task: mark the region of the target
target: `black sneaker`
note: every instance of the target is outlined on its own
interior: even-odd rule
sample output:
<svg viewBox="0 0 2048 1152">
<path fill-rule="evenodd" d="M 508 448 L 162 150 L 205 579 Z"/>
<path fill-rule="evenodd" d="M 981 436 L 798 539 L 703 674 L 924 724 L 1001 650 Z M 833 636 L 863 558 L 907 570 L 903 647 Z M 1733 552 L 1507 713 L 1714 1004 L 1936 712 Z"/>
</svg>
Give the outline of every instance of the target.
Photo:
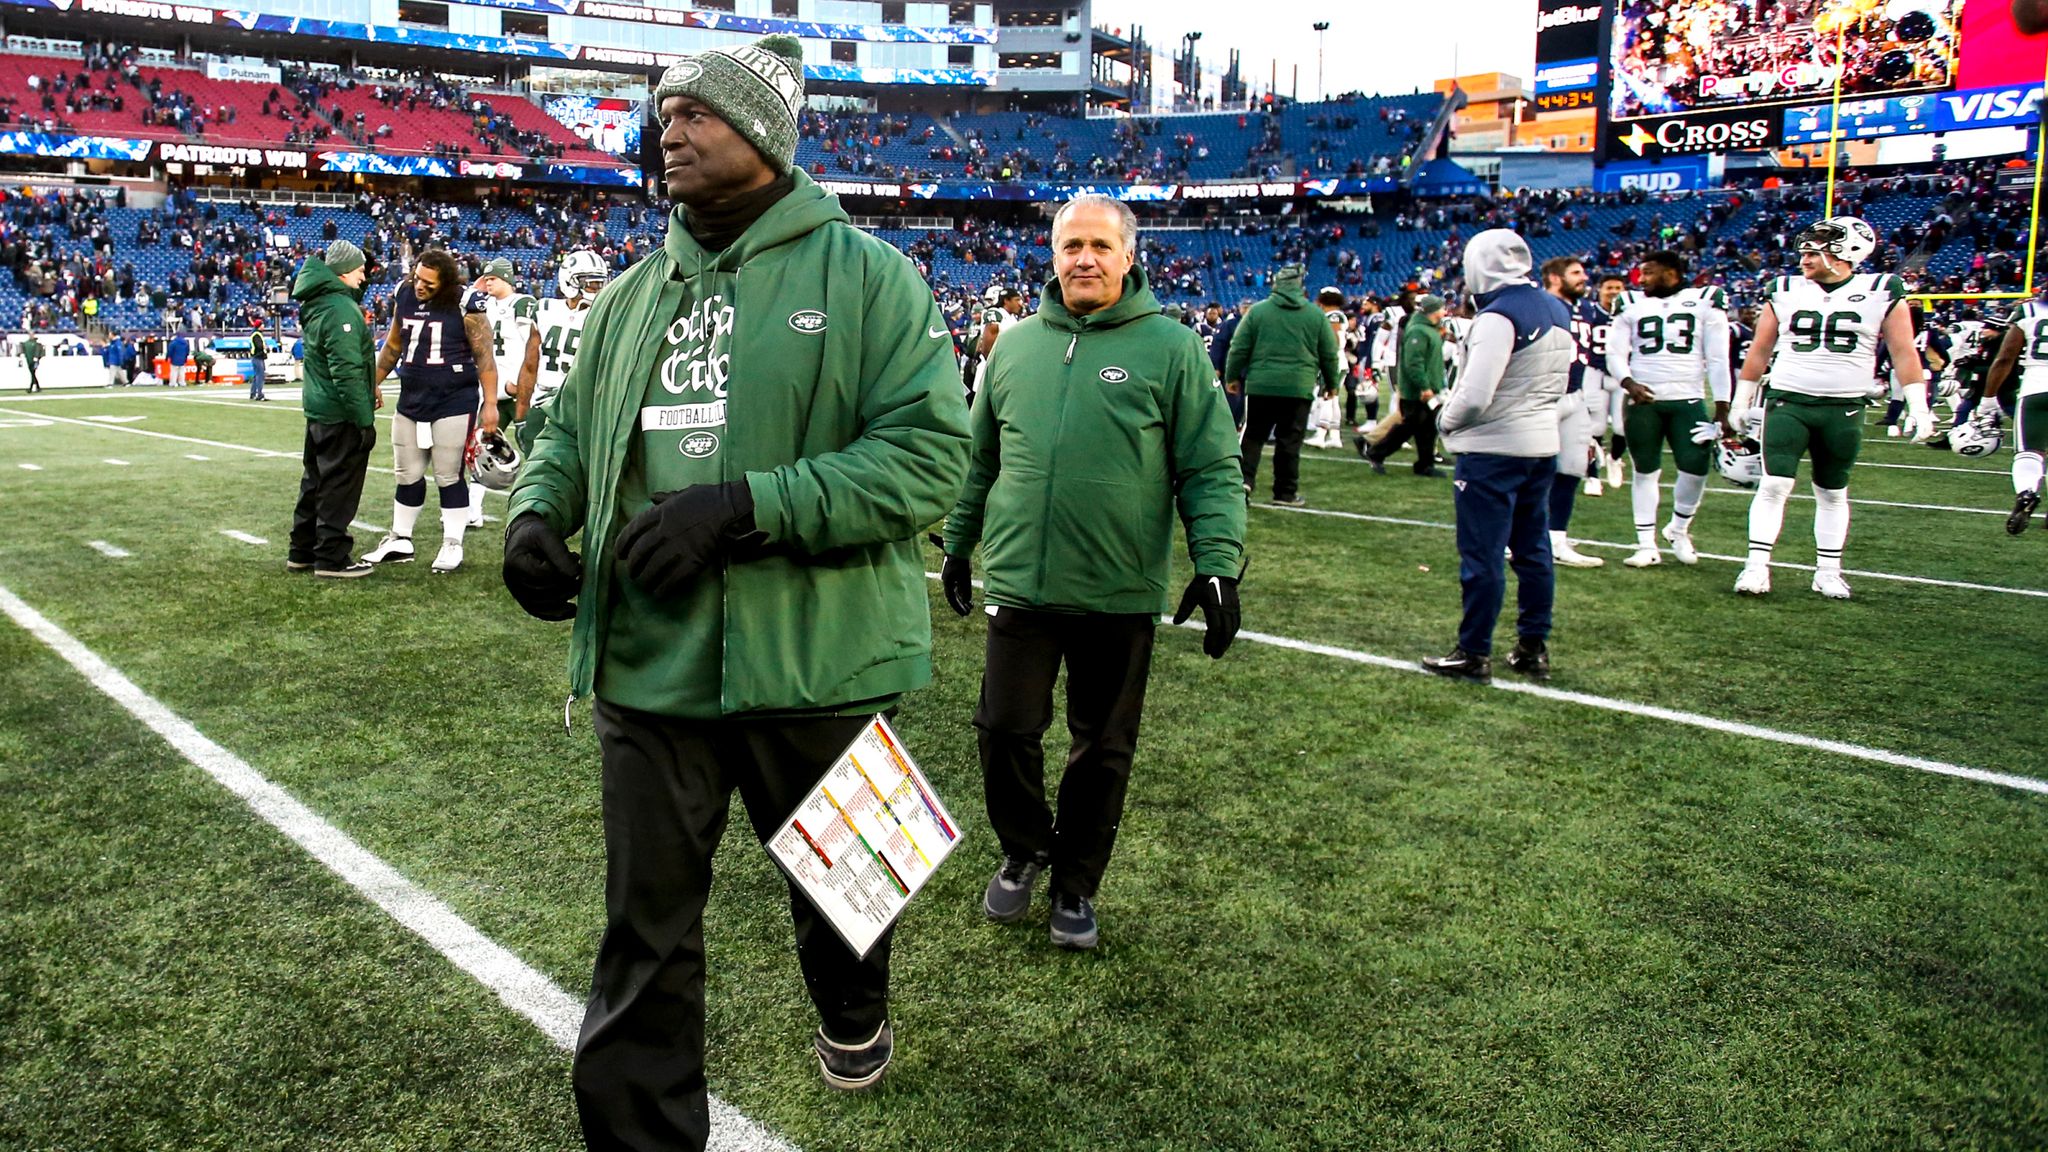
<svg viewBox="0 0 2048 1152">
<path fill-rule="evenodd" d="M 1439 478 L 1444 475 L 1443 471 L 1433 466 L 1428 467 L 1416 467 L 1414 470 L 1414 475 L 1421 478 Z"/>
<path fill-rule="evenodd" d="M 285 563 L 285 571 L 292 573 L 307 573 L 313 571 L 315 566 L 313 562 L 309 561 L 292 560 L 288 558 Z"/>
<path fill-rule="evenodd" d="M 349 579 L 361 578 L 370 575 L 377 566 L 365 560 L 357 560 L 341 568 L 324 568 L 316 569 L 314 574 L 318 577 L 328 578 Z"/>
<path fill-rule="evenodd" d="M 861 1042 L 849 1044 L 830 1039 L 821 1025 L 814 1036 L 814 1048 L 819 1061 L 823 1078 L 828 1086 L 838 1091 L 857 1092 L 873 1087 L 883 1075 L 893 1055 L 893 1032 L 889 1023 L 885 1020 L 872 1036 Z"/>
<path fill-rule="evenodd" d="M 1548 680 L 1550 672 L 1550 660 L 1546 643 L 1542 638 L 1520 637 L 1506 659 L 1507 665 L 1514 671 L 1538 680 Z"/>
<path fill-rule="evenodd" d="M 1460 648 L 1453 648 L 1446 656 L 1427 658 L 1421 661 L 1421 667 L 1426 672 L 1447 678 L 1469 680 L 1482 683 L 1491 683 L 1491 662 L 1489 656 L 1468 654 Z"/>
<path fill-rule="evenodd" d="M 1382 476 L 1387 475 L 1384 461 L 1367 455 L 1366 458 L 1374 474 Z"/>
<path fill-rule="evenodd" d="M 1007 858 L 987 886 L 984 898 L 984 911 L 988 919 L 1001 923 L 1014 923 L 1024 918 L 1028 913 L 1035 883 L 1044 867 L 1039 861 Z"/>
<path fill-rule="evenodd" d="M 1090 900 L 1069 893 L 1055 892 L 1052 898 L 1050 938 L 1053 945 L 1074 950 L 1088 950 L 1096 947 L 1100 936 Z"/>
<path fill-rule="evenodd" d="M 1300 507 L 1305 506 L 1306 500 L 1298 494 L 1286 497 L 1275 496 L 1272 501 L 1275 505 L 1287 507 Z"/>
<path fill-rule="evenodd" d="M 1361 434 L 1353 436 L 1353 445 L 1360 459 L 1371 460 L 1369 445 L 1365 436 Z"/>
<path fill-rule="evenodd" d="M 2033 513 L 2041 503 L 2038 493 L 2030 491 L 2019 493 L 2016 497 L 2013 509 L 2006 522 L 2006 529 L 2010 535 L 2017 536 L 2024 532 Z"/>
</svg>

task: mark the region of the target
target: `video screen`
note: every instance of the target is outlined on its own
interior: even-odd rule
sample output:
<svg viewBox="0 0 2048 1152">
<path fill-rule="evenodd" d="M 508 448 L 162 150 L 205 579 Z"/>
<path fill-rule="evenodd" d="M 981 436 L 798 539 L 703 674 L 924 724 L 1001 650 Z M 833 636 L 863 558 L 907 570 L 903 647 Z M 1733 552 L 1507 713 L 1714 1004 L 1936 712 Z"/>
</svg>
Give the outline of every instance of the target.
<svg viewBox="0 0 2048 1152">
<path fill-rule="evenodd" d="M 1951 89 L 1956 84 L 1964 0 L 1624 0 L 1614 14 L 1610 52 L 1609 118 L 1619 120 L 1758 105 L 1805 103 L 1832 97 L 1839 76 L 1843 99 L 1878 97 Z"/>
</svg>

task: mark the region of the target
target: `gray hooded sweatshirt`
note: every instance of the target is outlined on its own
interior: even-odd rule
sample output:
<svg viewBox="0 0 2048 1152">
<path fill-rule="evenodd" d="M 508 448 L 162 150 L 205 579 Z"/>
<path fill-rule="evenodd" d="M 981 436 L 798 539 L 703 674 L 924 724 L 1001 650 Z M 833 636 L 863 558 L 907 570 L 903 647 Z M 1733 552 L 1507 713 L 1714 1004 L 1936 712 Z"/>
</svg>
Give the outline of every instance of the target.
<svg viewBox="0 0 2048 1152">
<path fill-rule="evenodd" d="M 1533 259 L 1525 240 L 1509 229 L 1494 229 L 1479 233 L 1468 243 L 1463 257 L 1466 283 L 1480 309 L 1467 340 L 1464 368 L 1438 419 L 1445 447 L 1453 453 L 1532 457 L 1554 456 L 1559 450 L 1557 407 L 1564 399 L 1575 354 L 1568 307 L 1530 281 Z"/>
</svg>

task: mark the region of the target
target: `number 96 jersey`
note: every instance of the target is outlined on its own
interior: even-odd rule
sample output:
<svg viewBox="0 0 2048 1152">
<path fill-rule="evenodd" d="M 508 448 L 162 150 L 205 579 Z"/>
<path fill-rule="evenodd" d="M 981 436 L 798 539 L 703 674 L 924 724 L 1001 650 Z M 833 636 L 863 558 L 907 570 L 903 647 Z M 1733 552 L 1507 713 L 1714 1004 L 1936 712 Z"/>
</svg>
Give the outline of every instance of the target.
<svg viewBox="0 0 2048 1152">
<path fill-rule="evenodd" d="M 1873 394 L 1884 321 L 1893 307 L 1901 305 L 1908 292 L 1897 274 L 1857 274 L 1829 287 L 1801 276 L 1778 277 L 1772 284 L 1769 301 L 1779 328 L 1768 376 L 1770 389 L 1828 398 L 1862 398 Z"/>
</svg>

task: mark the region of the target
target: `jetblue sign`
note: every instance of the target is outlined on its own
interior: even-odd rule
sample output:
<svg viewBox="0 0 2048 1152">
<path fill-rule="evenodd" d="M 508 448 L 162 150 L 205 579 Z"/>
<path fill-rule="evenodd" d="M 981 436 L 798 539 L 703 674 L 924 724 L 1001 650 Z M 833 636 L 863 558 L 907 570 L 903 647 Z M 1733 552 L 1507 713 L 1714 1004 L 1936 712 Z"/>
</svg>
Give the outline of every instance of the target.
<svg viewBox="0 0 2048 1152">
<path fill-rule="evenodd" d="M 1978 89 L 1949 93 L 1842 102 L 1838 122 L 1834 110 L 1827 104 L 1791 109 L 1784 114 L 1785 139 L 1787 144 L 1826 141 L 1833 126 L 1845 140 L 1877 139 L 1897 135 L 1967 130 L 1977 128 L 2030 125 L 2039 121 L 2043 89 L 2041 85 Z"/>
<path fill-rule="evenodd" d="M 1702 190 L 1710 186 L 1708 159 L 1703 156 L 1671 158 L 1660 163 L 1620 163 L 1602 165 L 1595 174 L 1595 190 L 1602 193 L 1632 190 L 1650 193 L 1665 193 Z"/>
</svg>

